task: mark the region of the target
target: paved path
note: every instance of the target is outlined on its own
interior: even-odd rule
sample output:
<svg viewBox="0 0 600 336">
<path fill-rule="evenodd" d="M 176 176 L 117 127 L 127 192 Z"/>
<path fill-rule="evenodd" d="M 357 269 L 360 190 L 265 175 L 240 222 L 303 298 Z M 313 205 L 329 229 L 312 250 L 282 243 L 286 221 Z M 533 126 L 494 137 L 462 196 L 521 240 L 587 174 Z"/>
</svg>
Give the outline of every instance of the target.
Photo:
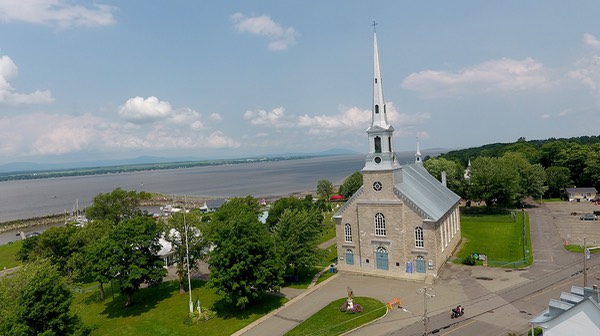
<svg viewBox="0 0 600 336">
<path fill-rule="evenodd" d="M 564 239 L 559 232 L 563 229 L 557 221 L 556 212 L 543 205 L 529 209 L 533 251 L 535 259 L 534 265 L 528 268 L 516 270 L 476 266 L 466 266 L 447 263 L 431 288 L 435 297 L 427 301 L 429 331 L 435 330 L 441 335 L 481 334 L 476 330 L 486 330 L 486 335 L 506 335 L 511 332 L 520 333 L 530 328 L 527 321 L 547 307 L 550 298 L 558 298 L 561 290 L 567 290 L 572 285 L 583 285 L 581 271 L 583 255 L 566 252 L 563 247 Z M 410 312 L 393 309 L 382 319 L 348 334 L 369 336 L 386 335 L 418 335 L 423 333 L 423 321 L 421 316 L 424 310 L 424 297 L 416 291 L 425 285 L 420 282 L 375 277 L 345 273 L 339 273 L 310 289 L 284 293 L 291 300 L 282 307 L 234 334 L 252 336 L 257 335 L 283 335 L 332 301 L 346 296 L 346 287 L 352 287 L 355 296 L 371 297 L 386 302 L 398 297 L 402 299 L 402 306 Z M 450 309 L 462 303 L 466 310 L 465 318 L 451 320 L 449 315 Z M 590 262 L 590 278 L 600 280 L 600 268 L 597 262 Z"/>
</svg>

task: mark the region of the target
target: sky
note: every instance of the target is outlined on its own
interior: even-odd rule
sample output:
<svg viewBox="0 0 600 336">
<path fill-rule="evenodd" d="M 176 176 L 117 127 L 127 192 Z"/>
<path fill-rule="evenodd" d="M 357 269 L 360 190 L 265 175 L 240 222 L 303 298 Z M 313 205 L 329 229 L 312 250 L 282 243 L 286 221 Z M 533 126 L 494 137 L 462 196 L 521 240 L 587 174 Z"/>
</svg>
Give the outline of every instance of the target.
<svg viewBox="0 0 600 336">
<path fill-rule="evenodd" d="M 61 163 L 146 156 L 216 158 L 316 152 L 337 148 L 366 153 L 368 149 L 366 130 L 371 122 L 374 20 L 377 34 L 383 85 L 389 120 L 394 127 L 394 151 L 415 151 L 417 139 L 424 156 L 427 148 L 469 148 L 491 143 L 585 136 L 600 135 L 600 1 L 428 1 L 282 0 L 276 1 L 112 0 L 0 0 L 0 164 L 14 162 Z"/>
</svg>

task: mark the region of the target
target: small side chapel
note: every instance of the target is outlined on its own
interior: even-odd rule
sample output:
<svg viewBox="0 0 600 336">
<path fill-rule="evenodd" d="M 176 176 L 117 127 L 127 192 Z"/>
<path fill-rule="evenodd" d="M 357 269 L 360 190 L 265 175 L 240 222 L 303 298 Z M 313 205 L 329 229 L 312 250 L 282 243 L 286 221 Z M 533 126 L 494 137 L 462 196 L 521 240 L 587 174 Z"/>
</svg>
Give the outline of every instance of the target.
<svg viewBox="0 0 600 336">
<path fill-rule="evenodd" d="M 362 172 L 363 176 L 363 185 L 334 215 L 336 226 L 338 270 L 421 281 L 432 282 L 461 239 L 459 208 L 460 197 L 427 172 L 423 165 L 418 145 L 414 163 L 400 165 L 393 150 L 393 127 L 388 123 L 386 107 L 383 95 L 383 84 L 380 71 L 377 36 L 374 31 L 374 65 L 372 121 L 367 131 L 369 149 Z"/>
</svg>

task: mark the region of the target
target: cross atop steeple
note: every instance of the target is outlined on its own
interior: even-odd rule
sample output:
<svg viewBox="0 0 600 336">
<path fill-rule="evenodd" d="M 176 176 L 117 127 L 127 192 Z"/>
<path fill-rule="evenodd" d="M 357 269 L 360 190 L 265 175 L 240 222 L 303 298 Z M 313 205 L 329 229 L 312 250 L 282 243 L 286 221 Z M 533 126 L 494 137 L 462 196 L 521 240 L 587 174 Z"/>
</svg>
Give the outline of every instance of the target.
<svg viewBox="0 0 600 336">
<path fill-rule="evenodd" d="M 377 24 L 375 20 L 373 20 L 373 23 L 371 25 L 373 26 L 374 32 L 375 34 L 376 32 L 376 26 Z"/>
</svg>

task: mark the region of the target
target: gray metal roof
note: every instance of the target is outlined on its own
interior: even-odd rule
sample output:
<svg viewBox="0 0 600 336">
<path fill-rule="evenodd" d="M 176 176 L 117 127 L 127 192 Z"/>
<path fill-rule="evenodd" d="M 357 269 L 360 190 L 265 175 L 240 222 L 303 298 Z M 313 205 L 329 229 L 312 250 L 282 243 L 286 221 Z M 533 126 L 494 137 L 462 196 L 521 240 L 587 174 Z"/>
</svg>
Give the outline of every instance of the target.
<svg viewBox="0 0 600 336">
<path fill-rule="evenodd" d="M 566 192 L 571 194 L 574 193 L 580 192 L 581 193 L 597 193 L 597 190 L 593 187 L 583 187 L 579 188 L 565 188 Z"/>
<path fill-rule="evenodd" d="M 448 210 L 455 206 L 460 199 L 460 197 L 450 190 L 434 177 L 419 163 L 406 164 L 402 166 L 402 181 L 395 183 L 396 190 L 405 201 L 416 208 L 425 217 L 433 221 L 437 221 L 448 212 Z"/>
<path fill-rule="evenodd" d="M 560 300 L 552 299 L 550 300 L 547 308 L 528 322 L 531 324 L 538 325 L 551 321 L 560 316 L 564 313 L 576 307 L 583 307 L 584 302 L 589 301 L 593 303 L 592 307 L 596 308 L 587 313 L 594 314 L 596 321 L 600 313 L 600 307 L 594 297 L 598 293 L 592 288 L 586 287 L 572 286 L 570 293 L 566 292 L 561 292 Z"/>
</svg>

